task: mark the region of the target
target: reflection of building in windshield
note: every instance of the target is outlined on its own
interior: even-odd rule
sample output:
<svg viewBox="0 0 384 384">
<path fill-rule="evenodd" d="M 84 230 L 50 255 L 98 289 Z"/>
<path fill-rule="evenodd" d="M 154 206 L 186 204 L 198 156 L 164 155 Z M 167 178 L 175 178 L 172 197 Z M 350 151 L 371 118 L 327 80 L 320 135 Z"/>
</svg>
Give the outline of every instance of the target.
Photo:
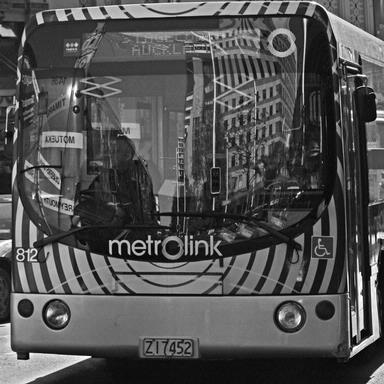
<svg viewBox="0 0 384 384">
<path fill-rule="evenodd" d="M 219 204 L 228 212 L 247 213 L 263 203 L 259 197 L 270 183 L 283 180 L 294 182 L 303 189 L 317 189 L 321 186 L 320 173 L 321 136 L 320 131 L 326 123 L 324 116 L 324 102 L 321 98 L 321 92 L 326 92 L 326 82 L 323 77 L 321 59 L 316 60 L 308 53 L 317 46 L 318 26 L 290 20 L 264 23 L 246 19 L 227 29 L 205 37 L 211 44 L 187 53 L 189 78 L 186 100 L 186 138 L 187 160 L 186 167 L 197 203 L 194 209 L 211 209 Z M 209 179 L 209 169 L 214 166 L 220 167 L 222 174 L 222 186 L 219 198 L 215 201 L 204 186 Z"/>
<path fill-rule="evenodd" d="M 186 146 L 185 151 L 186 155 L 185 172 L 189 177 L 189 187 L 192 188 L 192 196 L 196 198 L 194 209 L 208 208 L 204 206 L 205 197 L 204 185 L 208 182 L 209 169 L 212 165 L 212 120 L 213 106 L 212 101 L 213 97 L 212 76 L 211 54 L 209 46 L 207 50 L 199 50 L 191 49 L 187 51 L 187 71 L 193 75 L 188 77 L 188 88 L 186 98 L 185 120 L 186 136 Z"/>
<path fill-rule="evenodd" d="M 223 185 L 221 197 L 224 205 L 232 201 L 231 210 L 242 211 L 242 196 L 247 196 L 250 187 L 255 188 L 260 181 L 266 177 L 265 172 L 271 164 L 264 159 L 272 159 L 273 155 L 286 146 L 292 124 L 296 92 L 295 83 L 297 66 L 296 62 L 297 56 L 296 52 L 285 58 L 278 58 L 267 49 L 268 44 L 266 36 L 271 32 L 263 25 L 263 29 L 257 29 L 248 20 L 238 24 L 237 29 L 211 37 L 211 46 L 212 52 L 208 49 L 192 50 L 188 61 L 189 69 L 193 76 L 186 99 L 186 130 L 188 134 L 187 147 L 189 156 L 193 156 L 194 161 L 188 160 L 187 165 L 195 191 L 193 195 L 198 196 L 204 194 L 203 187 L 208 178 L 209 167 L 213 166 L 213 151 L 215 151 L 215 165 L 222 167 Z M 275 166 L 275 173 L 285 173 L 283 159 L 277 159 L 281 162 Z M 286 50 L 286 41 L 274 38 L 281 46 L 276 49 Z M 213 121 L 215 121 L 215 130 L 216 138 L 214 150 L 212 145 L 213 135 Z M 212 68 L 212 54 L 214 58 L 214 68 Z M 212 118 L 215 108 L 217 117 Z M 212 85 L 215 78 L 215 91 Z M 206 195 L 200 202 L 207 199 Z M 258 166 L 259 172 L 254 171 Z"/>
<path fill-rule="evenodd" d="M 278 164 L 279 158 L 273 155 L 279 155 L 278 150 L 285 147 L 286 141 L 286 133 L 292 125 L 292 113 L 295 100 L 296 52 L 285 58 L 278 58 L 267 49 L 268 45 L 267 36 L 271 31 L 263 25 L 257 33 L 251 24 L 246 24 L 242 31 L 243 35 L 233 37 L 231 43 L 226 43 L 233 48 L 228 53 L 236 62 L 237 67 L 243 68 L 242 74 L 229 78 L 228 89 L 224 89 L 220 100 L 225 129 L 228 133 L 228 182 L 233 201 L 236 205 L 231 209 L 244 214 L 247 209 L 250 188 L 256 189 L 271 178 L 271 168 L 275 168 L 274 173 L 284 173 L 283 167 L 284 163 Z M 285 41 L 275 38 L 274 42 L 283 45 L 277 49 L 286 52 Z M 258 44 L 258 50 L 253 51 L 248 48 L 254 44 Z M 223 76 L 224 83 L 227 78 Z M 275 159 L 277 164 L 273 164 Z"/>
</svg>

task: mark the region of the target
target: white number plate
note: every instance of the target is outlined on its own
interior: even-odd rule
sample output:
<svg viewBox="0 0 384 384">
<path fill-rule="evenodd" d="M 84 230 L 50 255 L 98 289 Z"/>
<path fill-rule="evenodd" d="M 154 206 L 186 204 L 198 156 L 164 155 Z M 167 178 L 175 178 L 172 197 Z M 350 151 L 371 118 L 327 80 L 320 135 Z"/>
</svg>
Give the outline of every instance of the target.
<svg viewBox="0 0 384 384">
<path fill-rule="evenodd" d="M 145 358 L 198 358 L 198 340 L 193 338 L 177 338 L 155 337 L 153 338 L 149 337 L 140 338 L 140 357 Z"/>
</svg>

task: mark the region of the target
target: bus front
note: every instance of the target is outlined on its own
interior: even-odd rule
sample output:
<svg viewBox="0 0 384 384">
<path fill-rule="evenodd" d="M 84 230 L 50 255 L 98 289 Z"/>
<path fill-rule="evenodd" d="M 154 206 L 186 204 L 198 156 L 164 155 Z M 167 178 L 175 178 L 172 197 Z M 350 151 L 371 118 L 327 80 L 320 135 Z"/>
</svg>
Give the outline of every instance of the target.
<svg viewBox="0 0 384 384">
<path fill-rule="evenodd" d="M 186 358 L 235 357 L 271 354 L 346 355 L 348 342 L 342 224 L 342 203 L 336 173 L 334 84 L 332 78 L 333 55 L 323 11 L 310 3 L 280 5 L 280 12 L 266 12 L 264 4 L 240 3 L 193 3 L 153 4 L 52 11 L 36 15 L 37 24 L 27 30 L 19 65 L 17 160 L 14 205 L 14 291 L 12 297 L 12 347 L 22 359 L 30 352 L 59 353 L 138 358 Z"/>
</svg>

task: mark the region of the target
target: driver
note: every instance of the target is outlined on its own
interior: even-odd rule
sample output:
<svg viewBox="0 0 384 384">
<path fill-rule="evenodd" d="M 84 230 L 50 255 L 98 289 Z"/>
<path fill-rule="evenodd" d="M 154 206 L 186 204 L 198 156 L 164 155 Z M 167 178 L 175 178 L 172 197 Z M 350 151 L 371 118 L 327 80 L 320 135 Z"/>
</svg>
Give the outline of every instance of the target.
<svg viewBox="0 0 384 384">
<path fill-rule="evenodd" d="M 136 155 L 134 145 L 130 139 L 123 135 L 117 135 L 115 142 L 111 146 L 111 168 L 103 169 L 91 184 L 86 191 L 81 191 L 79 195 L 79 203 L 75 209 L 75 214 L 80 216 L 82 225 L 109 224 L 118 225 L 137 223 L 146 223 L 155 221 L 153 215 L 156 207 L 151 178 L 142 162 Z"/>
<path fill-rule="evenodd" d="M 116 200 L 120 208 L 122 208 L 128 222 L 139 222 L 141 223 L 153 221 L 153 214 L 156 206 L 153 191 L 153 186 L 151 178 L 145 166 L 140 158 L 136 156 L 134 145 L 125 135 L 118 135 L 116 142 L 116 151 L 115 155 L 116 161 L 115 173 L 116 191 Z"/>
</svg>

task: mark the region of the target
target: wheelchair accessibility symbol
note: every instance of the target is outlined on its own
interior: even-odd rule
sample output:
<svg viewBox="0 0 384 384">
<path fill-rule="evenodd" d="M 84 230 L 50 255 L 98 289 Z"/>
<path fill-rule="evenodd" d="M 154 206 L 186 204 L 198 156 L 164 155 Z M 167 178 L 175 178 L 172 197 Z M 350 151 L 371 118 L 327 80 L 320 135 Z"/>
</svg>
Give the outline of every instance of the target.
<svg viewBox="0 0 384 384">
<path fill-rule="evenodd" d="M 331 236 L 312 236 L 312 250 L 311 254 L 312 258 L 323 259 L 332 259 L 333 257 L 333 239 L 335 239 Z"/>
</svg>

